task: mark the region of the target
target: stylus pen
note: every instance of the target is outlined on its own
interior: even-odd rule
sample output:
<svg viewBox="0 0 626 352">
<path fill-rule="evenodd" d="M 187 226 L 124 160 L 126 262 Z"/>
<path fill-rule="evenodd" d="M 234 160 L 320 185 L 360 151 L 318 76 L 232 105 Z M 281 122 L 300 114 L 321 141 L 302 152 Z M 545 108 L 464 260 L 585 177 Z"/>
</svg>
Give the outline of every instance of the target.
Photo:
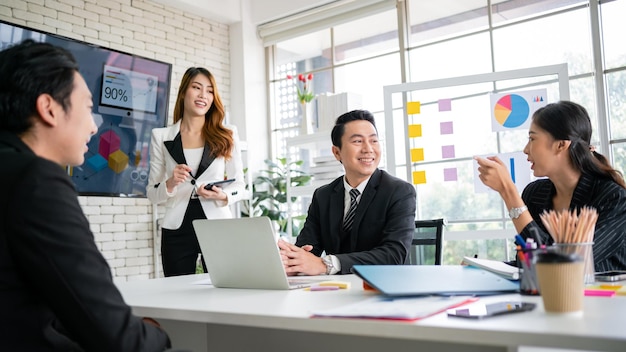
<svg viewBox="0 0 626 352">
<path fill-rule="evenodd" d="M 308 289 L 310 289 L 310 291 L 330 291 L 339 290 L 339 287 L 337 286 L 312 286 Z"/>
</svg>

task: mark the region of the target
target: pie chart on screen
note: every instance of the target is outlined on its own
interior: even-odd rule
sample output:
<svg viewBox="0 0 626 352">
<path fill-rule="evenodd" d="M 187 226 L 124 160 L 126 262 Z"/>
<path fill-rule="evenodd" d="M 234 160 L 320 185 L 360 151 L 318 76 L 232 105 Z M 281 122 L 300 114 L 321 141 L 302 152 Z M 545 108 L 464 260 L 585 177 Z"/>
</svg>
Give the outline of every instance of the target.
<svg viewBox="0 0 626 352">
<path fill-rule="evenodd" d="M 528 119 L 530 110 L 527 100 L 516 94 L 510 94 L 502 97 L 496 102 L 494 109 L 494 116 L 497 122 L 504 127 L 509 128 L 515 128 L 521 126 Z"/>
</svg>

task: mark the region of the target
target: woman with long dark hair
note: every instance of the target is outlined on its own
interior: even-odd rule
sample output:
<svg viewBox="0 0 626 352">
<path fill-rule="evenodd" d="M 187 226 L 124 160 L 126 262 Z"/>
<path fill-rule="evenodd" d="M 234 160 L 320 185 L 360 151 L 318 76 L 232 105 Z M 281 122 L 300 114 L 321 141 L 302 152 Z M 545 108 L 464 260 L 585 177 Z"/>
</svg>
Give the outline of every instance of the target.
<svg viewBox="0 0 626 352">
<path fill-rule="evenodd" d="M 534 113 L 529 131 L 529 141 L 524 149 L 536 177 L 545 177 L 528 184 L 520 196 L 505 165 L 496 157 L 481 158 L 477 157 L 479 176 L 484 184 L 499 192 L 508 209 L 517 232 L 525 238 L 533 237 L 533 232 L 537 233 L 545 244 L 552 244 L 552 239 L 539 217 L 544 211 L 559 210 L 579 211 L 584 206 L 594 207 L 598 214 L 595 230 L 593 250 L 595 271 L 626 270 L 626 186 L 621 173 L 613 168 L 604 156 L 597 152 L 591 144 L 592 126 L 586 109 L 578 104 L 568 101 L 560 101 L 541 108 Z"/>
</svg>

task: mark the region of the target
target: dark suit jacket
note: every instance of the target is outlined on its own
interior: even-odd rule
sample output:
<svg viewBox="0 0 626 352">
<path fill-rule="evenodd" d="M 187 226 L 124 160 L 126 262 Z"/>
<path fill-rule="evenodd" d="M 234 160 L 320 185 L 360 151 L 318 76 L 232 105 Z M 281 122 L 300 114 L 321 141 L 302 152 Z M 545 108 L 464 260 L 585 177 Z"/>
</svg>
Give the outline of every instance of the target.
<svg viewBox="0 0 626 352">
<path fill-rule="evenodd" d="M 15 135 L 0 130 L 0 183 L 3 189 L 0 198 L 0 351 L 159 351 L 168 348 L 170 343 L 165 331 L 145 323 L 132 314 L 112 280 L 110 268 L 95 244 L 92 232 L 79 204 L 73 184 L 62 167 L 48 160 L 38 157 Z"/>
<path fill-rule="evenodd" d="M 626 190 L 611 180 L 598 178 L 588 174 L 582 174 L 571 200 L 570 210 L 579 209 L 584 206 L 590 206 L 596 209 L 599 215 L 595 227 L 593 251 L 595 271 L 626 270 Z M 552 182 L 548 179 L 542 179 L 531 183 L 523 190 L 522 197 L 534 221 L 525 227 L 521 234 L 525 239 L 532 235 L 532 228 L 537 229 L 544 243 L 549 244 L 553 242 L 540 218 L 540 214 L 544 211 L 553 210 L 552 200 L 556 191 Z"/>
<path fill-rule="evenodd" d="M 340 238 L 344 212 L 344 192 L 343 175 L 329 184 L 318 188 L 314 193 L 305 224 L 296 241 L 296 246 L 313 245 L 312 253 L 319 256 L 325 251 L 336 256 L 340 261 L 342 274 L 351 273 L 352 266 L 356 264 L 406 264 L 415 227 L 416 193 L 412 185 L 381 170 L 375 170 L 364 190 L 357 208 L 350 236 L 350 249 L 343 254 L 340 250 Z"/>
</svg>

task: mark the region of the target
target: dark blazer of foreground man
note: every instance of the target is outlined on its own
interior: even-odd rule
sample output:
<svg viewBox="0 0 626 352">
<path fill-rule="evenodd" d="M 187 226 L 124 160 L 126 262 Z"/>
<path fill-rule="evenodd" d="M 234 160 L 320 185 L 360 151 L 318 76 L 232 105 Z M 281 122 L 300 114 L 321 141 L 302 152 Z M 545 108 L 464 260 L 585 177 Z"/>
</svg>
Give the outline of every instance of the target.
<svg viewBox="0 0 626 352">
<path fill-rule="evenodd" d="M 338 118 L 331 134 L 334 155 L 344 166 L 345 174 L 326 185 L 319 187 L 314 193 L 304 226 L 294 245 L 279 241 L 279 245 L 287 273 L 291 275 L 302 273 L 307 275 L 330 274 L 349 274 L 355 264 L 398 265 L 407 263 L 415 226 L 416 196 L 414 186 L 377 168 L 381 157 L 381 151 L 377 131 L 372 114 L 365 110 L 357 110 L 346 113 Z M 352 188 L 359 189 L 360 196 L 350 231 L 344 231 L 343 225 L 350 201 L 348 191 Z"/>
<path fill-rule="evenodd" d="M 90 136 L 98 130 L 91 115 L 92 96 L 71 54 L 64 49 L 28 40 L 0 52 L 0 174 L 0 183 L 3 189 L 0 193 L 0 351 L 162 351 L 170 346 L 168 335 L 153 320 L 134 316 L 113 282 L 110 267 L 96 246 L 89 224 L 79 204 L 75 188 L 64 169 L 66 165 L 82 165 Z"/>
</svg>

